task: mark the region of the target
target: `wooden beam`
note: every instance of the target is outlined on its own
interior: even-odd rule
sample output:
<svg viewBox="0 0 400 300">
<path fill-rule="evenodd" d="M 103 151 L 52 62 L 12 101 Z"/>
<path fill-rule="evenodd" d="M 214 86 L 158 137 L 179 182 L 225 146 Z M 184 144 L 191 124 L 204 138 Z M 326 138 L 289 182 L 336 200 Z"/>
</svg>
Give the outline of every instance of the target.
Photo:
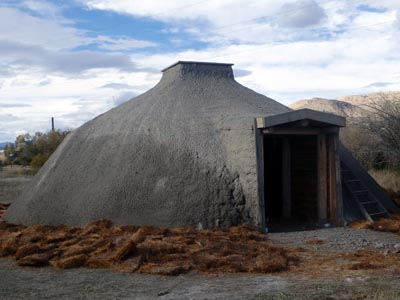
<svg viewBox="0 0 400 300">
<path fill-rule="evenodd" d="M 259 124 L 265 127 L 268 127 L 291 123 L 305 119 L 307 119 L 325 124 L 328 126 L 337 126 L 342 127 L 346 126 L 346 119 L 343 117 L 328 113 L 315 111 L 308 109 L 299 109 L 301 110 L 296 110 L 280 114 L 276 114 L 268 117 L 264 117 L 262 124 L 260 122 Z"/>
<path fill-rule="evenodd" d="M 322 133 L 329 134 L 339 134 L 340 129 L 341 128 L 336 126 L 332 126 L 330 127 L 326 127 L 322 129 Z"/>
<path fill-rule="evenodd" d="M 336 183 L 336 225 L 340 227 L 343 223 L 343 197 L 342 193 L 341 172 L 340 160 L 339 149 L 339 138 L 338 134 L 334 134 L 333 136 L 334 152 Z"/>
<path fill-rule="evenodd" d="M 335 158 L 334 139 L 333 135 L 329 135 L 329 141 L 328 139 L 329 147 L 328 153 L 329 169 L 329 203 L 330 221 L 332 224 L 336 224 L 337 216 L 337 212 L 336 204 L 337 200 L 336 185 L 336 171 Z"/>
<path fill-rule="evenodd" d="M 304 119 L 300 121 L 300 125 L 303 127 L 308 127 L 310 124 L 310 120 L 306 119 Z"/>
<path fill-rule="evenodd" d="M 338 134 L 339 132 L 339 127 L 331 126 L 329 127 L 309 127 L 305 128 L 297 127 L 274 127 L 264 128 L 263 131 L 264 134 L 288 135 L 309 135 L 330 134 Z"/>
<path fill-rule="evenodd" d="M 264 179 L 264 145 L 263 147 L 264 141 L 264 137 L 261 129 L 255 129 L 256 157 L 257 172 L 258 188 L 259 212 L 259 225 L 261 230 L 264 231 L 266 225 L 265 206 Z"/>
<path fill-rule="evenodd" d="M 284 218 L 291 218 L 291 161 L 290 142 L 289 138 L 285 137 L 282 142 L 282 195 L 283 199 L 282 204 L 282 214 Z"/>
<path fill-rule="evenodd" d="M 294 128 L 284 127 L 280 128 L 276 127 L 269 127 L 271 128 L 267 128 L 263 129 L 263 133 L 267 134 L 271 134 L 290 135 L 316 135 L 321 133 L 320 129 L 316 128 Z"/>
<path fill-rule="evenodd" d="M 327 162 L 327 156 L 326 135 L 321 133 L 318 137 L 318 218 L 320 222 L 326 222 L 327 220 Z"/>
</svg>

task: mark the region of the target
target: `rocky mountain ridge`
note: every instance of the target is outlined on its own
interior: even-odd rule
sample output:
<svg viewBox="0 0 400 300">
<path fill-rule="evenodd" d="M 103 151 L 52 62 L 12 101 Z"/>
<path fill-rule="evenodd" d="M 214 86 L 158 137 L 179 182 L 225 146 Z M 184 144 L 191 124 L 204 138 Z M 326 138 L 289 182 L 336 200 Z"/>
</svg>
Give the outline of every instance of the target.
<svg viewBox="0 0 400 300">
<path fill-rule="evenodd" d="M 400 91 L 396 92 L 389 92 L 375 93 L 364 95 L 355 95 L 339 97 L 336 99 L 319 98 L 305 99 L 299 100 L 289 104 L 289 107 L 293 109 L 298 109 L 307 108 L 320 111 L 332 113 L 346 117 L 351 118 L 357 118 L 365 116 L 369 114 L 370 110 L 369 106 L 373 103 L 381 101 L 381 99 L 386 98 L 386 99 L 395 98 L 400 99 Z"/>
</svg>

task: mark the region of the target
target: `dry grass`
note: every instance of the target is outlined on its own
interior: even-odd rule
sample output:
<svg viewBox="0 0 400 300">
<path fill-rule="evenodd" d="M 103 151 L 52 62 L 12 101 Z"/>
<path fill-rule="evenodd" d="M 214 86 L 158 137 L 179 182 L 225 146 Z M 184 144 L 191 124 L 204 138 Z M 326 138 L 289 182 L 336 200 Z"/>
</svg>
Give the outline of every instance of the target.
<svg viewBox="0 0 400 300">
<path fill-rule="evenodd" d="M 396 254 L 385 255 L 376 251 L 336 252 L 309 250 L 297 247 L 285 248 L 275 245 L 256 229 L 249 226 L 241 226 L 224 229 L 206 230 L 199 230 L 188 228 L 178 228 L 172 229 L 148 227 L 122 226 L 113 226 L 110 221 L 102 220 L 89 224 L 82 228 L 62 225 L 56 226 L 37 225 L 28 227 L 8 224 L 0 219 L 0 257 L 14 258 L 20 266 L 51 266 L 64 269 L 81 267 L 94 268 L 107 268 L 119 272 L 134 272 L 165 275 L 178 275 L 192 270 L 203 273 L 267 273 L 285 271 L 317 278 L 331 275 L 336 276 L 339 272 L 348 276 L 362 272 L 383 272 L 389 268 L 400 268 L 400 261 Z M 359 228 L 369 228 L 382 231 L 400 232 L 400 219 L 398 220 L 383 220 L 376 222 L 359 222 L 353 225 Z M 309 245 L 328 243 L 328 240 L 313 239 L 303 242 Z M 6 206 L 1 206 L 0 211 L 1 216 Z"/>
<path fill-rule="evenodd" d="M 393 214 L 392 219 L 387 219 L 383 218 L 379 220 L 372 222 L 364 220 L 356 221 L 351 224 L 352 228 L 365 229 L 369 229 L 377 231 L 386 232 L 390 232 L 395 233 L 400 235 L 400 215 L 394 215 Z"/>
<path fill-rule="evenodd" d="M 400 173 L 398 172 L 387 170 L 370 170 L 369 172 L 372 177 L 376 180 L 379 185 L 385 189 L 393 200 L 399 205 L 400 205 Z"/>
<path fill-rule="evenodd" d="M 99 268 L 109 268 L 115 271 L 124 272 L 136 272 L 152 274 L 177 275 L 192 270 L 208 273 L 231 272 L 229 273 L 244 272 L 269 273 L 287 270 L 289 266 L 297 263 L 297 258 L 282 247 L 275 246 L 261 233 L 255 228 L 248 226 L 233 227 L 228 229 L 202 230 L 177 228 L 173 229 L 146 227 L 122 226 L 112 226 L 111 221 L 101 220 L 81 228 L 66 226 L 53 226 L 38 225 L 28 227 L 8 224 L 0 220 L 0 257 L 12 257 L 22 266 L 42 266 L 49 265 L 63 269 L 80 267 Z"/>
<path fill-rule="evenodd" d="M 390 271 L 400 272 L 400 261 L 397 254 L 385 254 L 382 252 L 374 250 L 361 250 L 357 251 L 343 252 L 331 251 L 309 251 L 298 253 L 301 263 L 297 266 L 291 269 L 287 274 L 294 275 L 300 275 L 310 277 L 316 279 L 334 277 L 349 278 L 363 276 L 369 276 L 375 274 L 384 274 Z"/>
<path fill-rule="evenodd" d="M 30 172 L 31 172 L 29 168 L 27 168 L 16 166 L 12 167 L 8 166 L 9 167 L 0 167 L 0 203 L 8 203 L 14 201 L 27 183 L 32 179 Z"/>
<path fill-rule="evenodd" d="M 326 243 L 326 241 L 321 239 L 315 238 L 317 239 L 313 239 L 305 241 L 306 244 L 313 245 L 320 245 Z"/>
<path fill-rule="evenodd" d="M 11 204 L 4 204 L 0 203 L 0 221 L 3 216 L 6 210 L 9 206 Z"/>
<path fill-rule="evenodd" d="M 400 206 L 400 191 L 395 192 L 390 190 L 387 190 L 387 192 L 389 195 L 391 199 L 393 199 L 394 202 L 399 206 Z"/>
<path fill-rule="evenodd" d="M 360 261 L 362 262 L 357 262 L 349 266 L 349 269 L 352 270 L 369 270 L 373 269 L 382 268 L 383 266 L 370 263 L 369 261 Z"/>
</svg>

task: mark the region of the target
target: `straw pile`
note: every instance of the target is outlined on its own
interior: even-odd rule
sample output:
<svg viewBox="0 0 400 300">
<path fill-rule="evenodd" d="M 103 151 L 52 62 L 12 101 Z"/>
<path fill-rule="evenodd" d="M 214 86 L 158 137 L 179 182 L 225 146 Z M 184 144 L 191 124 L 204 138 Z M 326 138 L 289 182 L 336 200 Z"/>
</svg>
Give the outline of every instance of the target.
<svg viewBox="0 0 400 300">
<path fill-rule="evenodd" d="M 39 267 L 48 265 L 64 269 L 81 267 L 96 268 L 108 268 L 120 272 L 135 272 L 151 274 L 176 275 L 192 270 L 200 272 L 211 273 L 227 272 L 231 273 L 240 272 L 247 272 L 266 273 L 286 270 L 292 264 L 297 263 L 297 258 L 291 255 L 283 248 L 274 246 L 255 228 L 248 226 L 233 227 L 228 229 L 202 230 L 177 228 L 172 229 L 149 227 L 121 226 L 113 226 L 109 220 L 100 220 L 82 228 L 62 225 L 56 226 L 37 225 L 28 227 L 19 225 L 12 225 L 0 220 L 0 257 L 13 257 L 20 266 L 32 266 Z"/>
</svg>

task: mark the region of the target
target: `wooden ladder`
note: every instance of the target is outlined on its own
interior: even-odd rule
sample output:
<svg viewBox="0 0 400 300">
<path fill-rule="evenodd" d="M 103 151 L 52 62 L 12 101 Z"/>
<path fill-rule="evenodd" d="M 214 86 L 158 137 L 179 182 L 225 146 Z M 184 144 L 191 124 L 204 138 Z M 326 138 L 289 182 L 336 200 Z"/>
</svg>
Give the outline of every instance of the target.
<svg viewBox="0 0 400 300">
<path fill-rule="evenodd" d="M 357 203 L 360 209 L 367 220 L 372 221 L 376 220 L 380 218 L 390 218 L 389 213 L 376 197 L 371 193 L 369 191 L 361 180 L 358 179 L 352 171 L 348 167 L 342 160 L 341 165 L 341 174 L 342 182 L 353 198 Z"/>
</svg>

